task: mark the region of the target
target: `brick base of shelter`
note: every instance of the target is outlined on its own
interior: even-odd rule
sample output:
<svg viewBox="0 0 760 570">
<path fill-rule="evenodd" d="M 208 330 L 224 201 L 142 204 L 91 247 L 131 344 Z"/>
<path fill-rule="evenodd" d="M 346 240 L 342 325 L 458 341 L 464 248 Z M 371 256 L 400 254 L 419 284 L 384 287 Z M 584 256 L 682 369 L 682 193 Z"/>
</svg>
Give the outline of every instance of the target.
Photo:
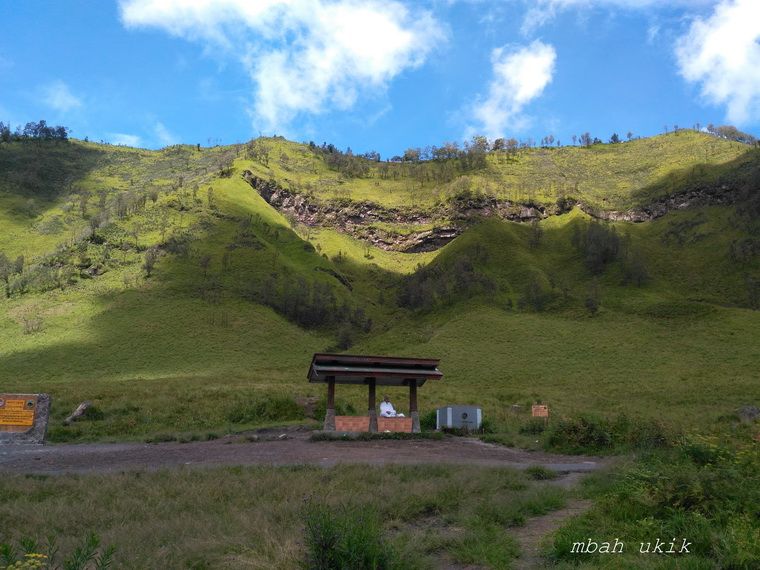
<svg viewBox="0 0 760 570">
<path fill-rule="evenodd" d="M 335 432 L 370 432 L 370 420 L 369 416 L 335 416 Z M 411 417 L 395 418 L 377 417 L 377 432 L 382 433 L 386 432 L 401 433 L 412 433 L 413 429 L 413 422 Z"/>
<path fill-rule="evenodd" d="M 393 432 L 412 433 L 413 429 L 412 430 L 413 423 L 411 417 L 396 418 L 378 417 L 378 432 L 382 433 L 385 432 Z"/>
</svg>

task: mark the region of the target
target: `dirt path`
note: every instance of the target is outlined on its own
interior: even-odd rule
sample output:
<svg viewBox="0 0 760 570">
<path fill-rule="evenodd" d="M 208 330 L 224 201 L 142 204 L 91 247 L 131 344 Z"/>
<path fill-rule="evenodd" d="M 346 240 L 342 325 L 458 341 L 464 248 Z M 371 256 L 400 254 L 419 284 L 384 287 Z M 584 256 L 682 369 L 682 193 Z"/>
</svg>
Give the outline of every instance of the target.
<svg viewBox="0 0 760 570">
<path fill-rule="evenodd" d="M 528 519 L 525 525 L 515 529 L 510 533 L 516 540 L 520 548 L 520 558 L 516 559 L 513 567 L 517 570 L 525 570 L 545 567 L 546 563 L 541 554 L 541 547 L 543 539 L 560 528 L 568 519 L 583 514 L 594 504 L 587 500 L 574 499 L 569 501 L 565 508 L 537 517 Z"/>
<path fill-rule="evenodd" d="M 351 463 L 380 465 L 403 464 L 452 464 L 522 468 L 532 465 L 541 465 L 560 472 L 588 472 L 600 468 L 605 462 L 599 457 L 567 456 L 521 450 L 483 443 L 476 439 L 448 437 L 442 440 L 416 439 L 412 440 L 336 441 L 310 442 L 308 432 L 273 434 L 268 441 L 252 441 L 240 436 L 231 436 L 208 442 L 146 444 L 136 443 L 47 445 L 42 446 L 20 445 L 0 445 L 0 472 L 44 474 L 110 472 L 165 469 L 186 466 L 267 465 L 275 466 L 305 464 L 324 466 Z"/>
<path fill-rule="evenodd" d="M 569 518 L 583 514 L 593 505 L 592 501 L 573 499 L 564 508 L 540 516 L 527 519 L 523 526 L 510 528 L 506 531 L 516 540 L 520 553 L 519 557 L 513 560 L 511 568 L 519 570 L 526 570 L 547 567 L 547 562 L 542 555 L 542 543 L 546 537 L 558 530 Z M 587 473 L 581 472 L 565 472 L 555 479 L 546 481 L 546 484 L 568 490 L 576 488 Z M 465 564 L 454 561 L 447 552 L 442 552 L 436 566 L 442 570 L 487 570 L 487 567 L 475 564 Z"/>
</svg>

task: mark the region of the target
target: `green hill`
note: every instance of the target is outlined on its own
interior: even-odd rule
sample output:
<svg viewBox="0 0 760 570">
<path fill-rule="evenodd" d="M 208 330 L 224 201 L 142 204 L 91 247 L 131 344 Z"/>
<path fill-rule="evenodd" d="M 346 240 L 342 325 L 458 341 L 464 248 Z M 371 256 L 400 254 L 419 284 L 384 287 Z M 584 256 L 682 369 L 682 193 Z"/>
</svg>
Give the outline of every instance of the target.
<svg viewBox="0 0 760 570">
<path fill-rule="evenodd" d="M 420 390 L 422 408 L 453 402 L 482 404 L 501 430 L 514 430 L 525 419 L 510 412 L 511 405 L 546 400 L 559 415 L 591 411 L 663 418 L 677 426 L 719 429 L 727 413 L 758 398 L 760 307 L 759 154 L 755 148 L 698 133 L 685 132 L 611 145 L 530 149 L 430 161 L 385 163 L 278 139 L 258 139 L 246 145 L 200 149 L 184 145 L 150 151 L 80 142 L 21 141 L 0 145 L 0 282 L 7 294 L 0 307 L 0 365 L 4 390 L 47 391 L 54 396 L 52 439 L 141 438 L 164 432 L 223 431 L 302 418 L 293 398 L 323 395 L 303 378 L 312 352 L 326 350 L 441 356 L 445 378 L 441 385 Z M 98 413 L 70 428 L 59 421 L 85 398 L 95 403 Z M 452 228 L 453 234 L 405 254 L 393 243 L 442 235 L 441 228 Z M 337 394 L 343 405 L 363 410 L 365 393 L 348 389 Z M 602 223 L 599 218 L 620 218 L 633 211 L 652 221 Z M 270 204 L 259 193 L 265 185 L 280 197 Z"/>
</svg>

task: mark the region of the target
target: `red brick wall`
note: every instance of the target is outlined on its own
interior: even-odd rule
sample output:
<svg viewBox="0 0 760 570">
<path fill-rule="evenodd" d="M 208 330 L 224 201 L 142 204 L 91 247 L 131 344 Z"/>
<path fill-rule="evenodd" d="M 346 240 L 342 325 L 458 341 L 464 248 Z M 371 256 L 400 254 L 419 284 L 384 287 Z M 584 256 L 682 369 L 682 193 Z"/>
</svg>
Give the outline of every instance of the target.
<svg viewBox="0 0 760 570">
<path fill-rule="evenodd" d="M 369 432 L 369 416 L 335 416 L 335 427 L 337 432 Z"/>
<path fill-rule="evenodd" d="M 335 416 L 335 429 L 339 432 L 369 432 L 369 416 Z M 401 432 L 412 433 L 412 418 L 392 418 L 378 417 L 378 432 Z"/>
<path fill-rule="evenodd" d="M 412 417 L 395 418 L 378 417 L 378 432 L 383 432 L 387 431 L 394 432 L 401 432 L 412 433 Z"/>
</svg>

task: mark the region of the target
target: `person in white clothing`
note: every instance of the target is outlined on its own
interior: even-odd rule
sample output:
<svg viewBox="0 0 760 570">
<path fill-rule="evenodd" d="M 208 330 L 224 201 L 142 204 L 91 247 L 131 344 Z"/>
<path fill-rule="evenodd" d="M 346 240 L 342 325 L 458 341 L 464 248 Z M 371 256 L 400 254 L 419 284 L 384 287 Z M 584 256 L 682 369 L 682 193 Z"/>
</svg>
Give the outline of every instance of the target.
<svg viewBox="0 0 760 570">
<path fill-rule="evenodd" d="M 398 413 L 396 412 L 387 395 L 385 395 L 382 402 L 380 404 L 380 415 L 384 417 L 404 417 L 404 414 Z"/>
</svg>

